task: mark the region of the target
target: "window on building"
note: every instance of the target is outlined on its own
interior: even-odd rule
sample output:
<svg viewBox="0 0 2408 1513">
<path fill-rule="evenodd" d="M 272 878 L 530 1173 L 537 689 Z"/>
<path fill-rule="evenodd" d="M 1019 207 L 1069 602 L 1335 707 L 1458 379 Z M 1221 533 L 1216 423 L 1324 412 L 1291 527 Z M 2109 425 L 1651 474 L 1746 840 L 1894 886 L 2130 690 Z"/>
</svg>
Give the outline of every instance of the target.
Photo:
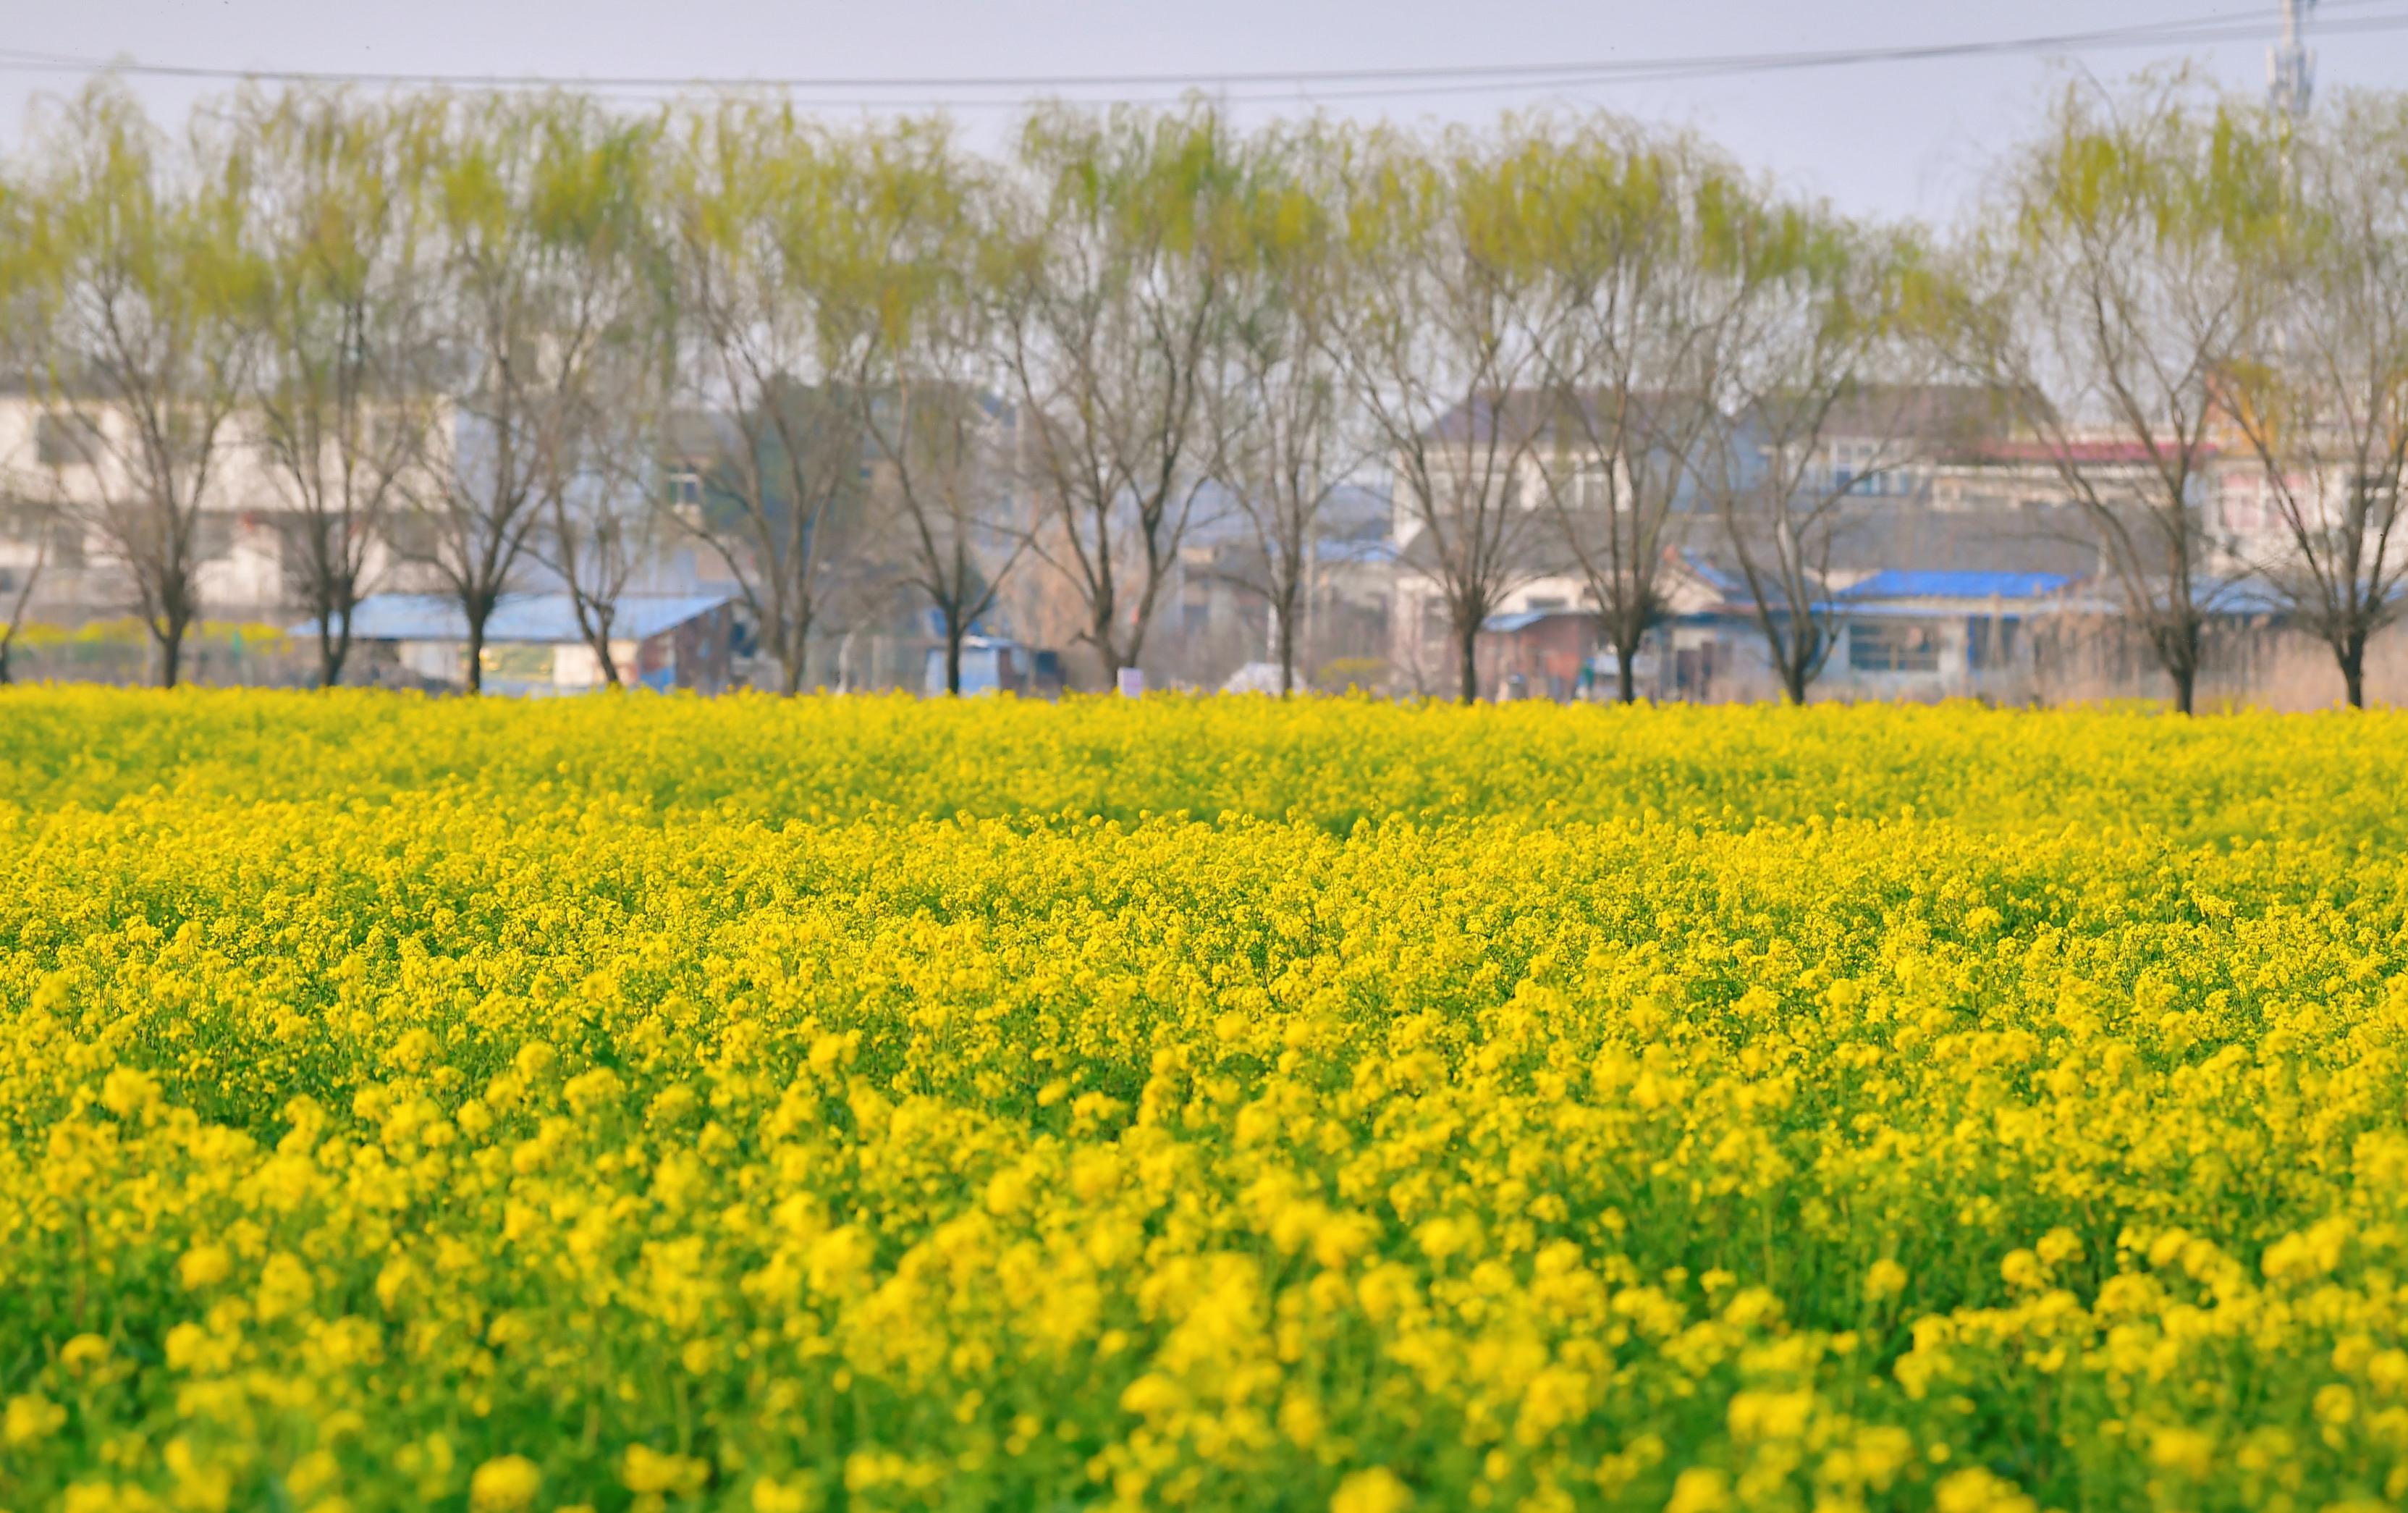
<svg viewBox="0 0 2408 1513">
<path fill-rule="evenodd" d="M 97 462 L 103 446 L 97 423 L 92 417 L 44 413 L 36 418 L 36 435 L 37 463 L 45 467 L 92 466 Z"/>
<path fill-rule="evenodd" d="M 1606 464 L 1593 463 L 1581 466 L 1574 476 L 1574 497 L 1577 509 L 1588 512 L 1602 512 L 1612 507 L 1627 507 L 1627 501 L 1615 498 L 1609 468 Z"/>
<path fill-rule="evenodd" d="M 86 566 L 85 538 L 82 529 L 72 521 L 61 519 L 52 521 L 48 527 L 50 543 L 48 558 L 49 566 L 64 569 L 77 569 Z"/>
<path fill-rule="evenodd" d="M 194 547 L 195 558 L 202 562 L 214 562 L 232 556 L 236 541 L 236 523 L 233 517 L 222 512 L 205 511 L 197 515 Z"/>
<path fill-rule="evenodd" d="M 1848 654 L 1850 670 L 1862 672 L 1927 672 L 1939 670 L 1940 641 L 1936 626 L 1912 623 L 1853 624 L 1848 631 Z"/>
<path fill-rule="evenodd" d="M 387 543 L 396 556 L 408 561 L 427 561 L 436 555 L 440 540 L 438 521 L 432 513 L 408 510 L 395 514 L 385 520 L 383 530 Z"/>
<path fill-rule="evenodd" d="M 1968 622 L 1968 665 L 1974 671 L 2010 667 L 2014 659 L 2018 641 L 2019 622 L 2012 618 L 1976 618 Z"/>
<path fill-rule="evenodd" d="M 702 522 L 703 483 L 699 471 L 690 468 L 679 468 L 668 473 L 665 482 L 667 502 L 672 512 L 688 526 L 699 526 Z"/>
</svg>

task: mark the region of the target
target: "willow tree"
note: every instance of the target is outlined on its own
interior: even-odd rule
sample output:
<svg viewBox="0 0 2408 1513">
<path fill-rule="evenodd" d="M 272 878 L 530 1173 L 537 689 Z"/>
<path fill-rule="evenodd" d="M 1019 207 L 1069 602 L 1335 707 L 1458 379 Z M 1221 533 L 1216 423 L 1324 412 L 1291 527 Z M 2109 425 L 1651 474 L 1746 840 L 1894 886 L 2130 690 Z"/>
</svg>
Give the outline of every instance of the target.
<svg viewBox="0 0 2408 1513">
<path fill-rule="evenodd" d="M 847 147 L 802 122 L 788 106 L 737 101 L 695 120 L 680 141 L 666 196 L 678 324 L 675 374 L 682 405 L 712 423 L 681 422 L 697 434 L 671 438 L 671 445 L 694 473 L 700 496 L 676 515 L 679 525 L 726 567 L 790 695 L 804 684 L 810 636 L 838 590 L 838 572 L 861 539 L 865 446 L 855 397 L 836 375 L 826 285 L 854 230 L 842 222 Z"/>
<path fill-rule="evenodd" d="M 1934 356 L 1923 325 L 1935 301 L 1920 245 L 1904 231 L 1859 224 L 1815 206 L 1772 200 L 1734 211 L 1737 276 L 1743 286 L 1727 365 L 1719 432 L 1703 459 L 1704 491 L 1776 678 L 1790 704 L 1803 704 L 1835 647 L 1833 545 L 1872 482 L 1911 459 L 1921 389 Z M 1835 467 L 1829 444 L 1843 435 L 1861 452 L 1846 468 Z"/>
<path fill-rule="evenodd" d="M 2402 520 L 2403 467 L 2408 467 L 2408 103 L 2394 95 L 2355 94 L 2331 102 L 2287 148 L 2295 178 L 2289 213 L 2277 223 L 2258 223 L 2243 253 L 2250 274 L 2272 291 L 2253 351 L 2223 373 L 2216 396 L 2257 466 L 2262 493 L 2279 520 L 2281 545 L 2255 566 L 2295 620 L 2323 639 L 2336 661 L 2349 707 L 2363 707 L 2366 648 L 2372 638 L 2401 616 L 2408 594 L 2408 520 Z"/>
<path fill-rule="evenodd" d="M 1704 453 L 1716 438 L 1747 292 L 1751 191 L 1734 168 L 1686 137 L 1654 134 L 1609 117 L 1595 117 L 1543 145 L 1551 184 L 1535 226 L 1548 289 L 1541 304 L 1541 335 L 1533 342 L 1546 396 L 1537 468 L 1567 553 L 1587 586 L 1616 657 L 1618 696 L 1626 704 L 1636 698 L 1634 664 L 1645 639 L 1668 615 L 1670 558 L 1685 541 Z"/>
<path fill-rule="evenodd" d="M 532 98 L 491 98 L 452 108 L 434 188 L 435 226 L 441 242 L 437 310 L 453 386 L 452 425 L 429 446 L 418 559 L 443 583 L 466 620 L 467 685 L 481 688 L 487 626 L 505 595 L 515 591 L 563 493 L 590 485 L 596 394 L 634 309 L 624 265 L 643 243 L 654 127 L 611 116 L 589 99 L 554 95 Z"/>
<path fill-rule="evenodd" d="M 666 539 L 661 503 L 660 440 L 671 418 L 674 307 L 672 260 L 657 220 L 662 153 L 650 127 L 609 131 L 586 151 L 582 167 L 612 176 L 606 190 L 580 170 L 570 182 L 592 200 L 563 217 L 571 255 L 564 273 L 577 292 L 571 304 L 586 353 L 564 378 L 549 407 L 541 490 L 545 519 L 536 537 L 537 555 L 564 590 L 580 636 L 609 687 L 626 682 L 618 654 L 621 602 L 654 568 Z"/>
<path fill-rule="evenodd" d="M 55 438 L 48 466 L 59 506 L 97 538 L 122 573 L 155 651 L 160 684 L 178 683 L 185 638 L 201 614 L 202 517 L 232 452 L 233 430 L 257 349 L 248 313 L 257 306 L 262 269 L 247 242 L 248 161 L 223 138 L 198 132 L 182 145 L 166 142 L 115 84 L 95 84 L 68 106 L 37 141 L 19 256 L 29 313 L 23 366 L 45 425 Z"/>
<path fill-rule="evenodd" d="M 2178 80 L 2151 79 L 2113 99 L 2080 85 L 2059 96 L 2046 135 L 2012 159 L 1995 215 L 1977 238 L 1967 266 L 1972 292 L 1956 326 L 1959 355 L 2008 400 L 2096 537 L 2103 568 L 2171 683 L 2175 710 L 2192 712 L 2207 617 L 2229 584 L 2215 577 L 2206 489 L 2220 445 L 2219 393 L 2227 376 L 2248 358 L 2275 288 L 2252 267 L 2248 249 L 2275 234 L 2288 203 L 2281 130 L 2257 109 L 2199 99 Z"/>
<path fill-rule="evenodd" d="M 1231 325 L 1218 377 L 1207 394 L 1214 468 L 1244 517 L 1260 567 L 1252 587 L 1265 597 L 1281 697 L 1294 691 L 1307 598 L 1325 512 L 1368 457 L 1366 439 L 1333 349 L 1344 318 L 1343 239 L 1331 175 L 1340 139 L 1313 127 L 1271 135 L 1258 145 L 1266 163 L 1243 201 L 1244 255 L 1234 277 Z"/>
<path fill-rule="evenodd" d="M 436 275 L 427 197 L 440 127 L 440 111 L 418 101 L 363 106 L 340 96 L 294 92 L 265 103 L 246 99 L 241 129 L 255 161 L 256 236 L 265 268 L 255 313 L 261 350 L 247 401 L 258 447 L 284 506 L 280 520 L 286 576 L 316 624 L 321 687 L 338 684 L 351 646 L 353 611 L 369 587 L 391 521 L 407 501 L 435 415 L 434 310 L 425 290 Z"/>
<path fill-rule="evenodd" d="M 850 139 L 838 159 L 842 169 L 824 226 L 820 297 L 829 365 L 855 403 L 859 424 L 874 453 L 875 474 L 869 505 L 905 579 L 939 618 L 946 692 L 960 693 L 964 643 L 1029 546 L 1030 534 L 1010 511 L 1015 418 L 1001 397 L 987 281 L 993 243 L 982 218 L 994 186 L 959 151 L 940 122 L 907 122 Z"/>
<path fill-rule="evenodd" d="M 1347 376 L 1349 391 L 1390 459 L 1410 561 L 1431 578 L 1444 607 L 1462 702 L 1479 699 L 1477 635 L 1511 588 L 1538 570 L 1545 549 L 1539 493 L 1526 478 L 1546 418 L 1541 350 L 1549 337 L 1529 319 L 1545 281 L 1537 235 L 1551 179 L 1541 150 L 1510 135 L 1484 137 L 1458 129 L 1427 140 L 1383 129 L 1362 137 L 1343 168 L 1348 287 L 1345 319 L 1334 324 L 1330 346 Z"/>
<path fill-rule="evenodd" d="M 1078 639 L 1096 652 L 1107 681 L 1138 663 L 1162 595 L 1174 577 L 1209 467 L 1205 394 L 1227 332 L 1236 269 L 1244 252 L 1240 216 L 1247 154 L 1223 117 L 1205 106 L 1155 115 L 1120 108 L 1100 116 L 1063 108 L 1038 112 L 1020 135 L 988 292 L 1006 388 L 1017 414 L 1021 474 L 1042 518 L 1031 529 L 1032 548 L 1069 584 L 1083 611 Z"/>
</svg>

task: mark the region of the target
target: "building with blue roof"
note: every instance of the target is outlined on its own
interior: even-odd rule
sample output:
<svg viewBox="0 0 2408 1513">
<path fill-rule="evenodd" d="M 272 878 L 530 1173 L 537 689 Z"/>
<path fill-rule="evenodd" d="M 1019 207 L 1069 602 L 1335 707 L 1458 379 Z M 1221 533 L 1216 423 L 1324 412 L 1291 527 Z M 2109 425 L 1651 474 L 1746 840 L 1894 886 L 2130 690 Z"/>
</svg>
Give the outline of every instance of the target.
<svg viewBox="0 0 2408 1513">
<path fill-rule="evenodd" d="M 613 606 L 609 646 L 621 684 L 631 686 L 717 692 L 728 686 L 737 629 L 732 595 L 723 592 L 623 596 Z M 487 622 L 481 656 L 485 692 L 537 697 L 589 692 L 608 684 L 599 655 L 584 634 L 572 597 L 564 591 L 506 595 Z M 365 676 L 371 681 L 437 688 L 465 686 L 469 626 L 456 598 L 441 595 L 392 593 L 370 596 L 356 605 L 350 624 Z M 296 636 L 315 638 L 319 627 L 315 619 L 294 628 Z"/>
<path fill-rule="evenodd" d="M 1824 608 L 1835 643 L 1825 678 L 1837 689 L 1881 697 L 2013 695 L 2033 670 L 2035 623 L 2088 606 L 2072 596 L 2078 579 L 2067 573 L 1944 569 L 1883 569 L 1837 590 Z"/>
<path fill-rule="evenodd" d="M 1943 569 L 1885 569 L 1855 584 L 1836 597 L 1846 602 L 1898 601 L 1915 599 L 2033 599 L 2058 594 L 2076 580 L 2065 573 Z"/>
</svg>

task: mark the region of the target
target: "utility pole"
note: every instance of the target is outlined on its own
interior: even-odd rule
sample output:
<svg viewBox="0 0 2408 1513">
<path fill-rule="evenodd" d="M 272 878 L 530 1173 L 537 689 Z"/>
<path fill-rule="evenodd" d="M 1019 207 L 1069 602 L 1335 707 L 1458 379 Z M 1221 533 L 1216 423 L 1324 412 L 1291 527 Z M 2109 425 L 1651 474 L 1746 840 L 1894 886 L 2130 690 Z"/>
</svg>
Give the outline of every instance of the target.
<svg viewBox="0 0 2408 1513">
<path fill-rule="evenodd" d="M 2316 0 L 2283 0 L 2283 36 L 2280 43 L 2269 49 L 2268 65 L 2271 107 L 2287 116 L 2294 124 L 2303 120 L 2308 110 L 2314 84 L 2314 53 L 2303 45 L 2303 25 Z"/>
</svg>

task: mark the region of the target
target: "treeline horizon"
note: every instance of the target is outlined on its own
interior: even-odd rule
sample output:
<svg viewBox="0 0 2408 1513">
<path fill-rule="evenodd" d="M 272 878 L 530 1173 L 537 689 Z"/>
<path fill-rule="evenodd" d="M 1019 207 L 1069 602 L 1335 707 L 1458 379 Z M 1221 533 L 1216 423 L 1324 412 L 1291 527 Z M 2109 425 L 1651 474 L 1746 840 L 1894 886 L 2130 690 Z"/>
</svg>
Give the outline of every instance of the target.
<svg viewBox="0 0 2408 1513">
<path fill-rule="evenodd" d="M 2000 148 L 1993 194 L 1957 227 L 1848 215 L 1742 165 L 1700 136 L 1595 110 L 1421 129 L 1316 120 L 1240 130 L 1204 100 L 1164 108 L 1035 107 L 1001 151 L 973 151 L 942 117 L 829 124 L 783 101 L 733 96 L 630 114 L 578 94 L 461 95 L 243 90 L 164 130 L 112 79 L 61 104 L 0 167 L 0 354 L 48 427 L 9 492 L 106 543 L 172 683 L 199 607 L 200 513 L 239 447 L 276 483 L 291 590 L 317 618 L 322 683 L 340 681 L 354 608 L 390 547 L 462 605 L 472 686 L 494 607 L 539 564 L 561 583 L 610 683 L 615 607 L 664 541 L 689 540 L 722 560 L 790 692 L 813 627 L 871 561 L 935 612 L 954 688 L 963 640 L 1015 573 L 1058 574 L 1107 679 L 1139 660 L 1206 486 L 1223 485 L 1248 520 L 1285 690 L 1312 545 L 1332 494 L 1374 466 L 1387 475 L 1445 619 L 1465 699 L 1478 697 L 1474 638 L 1508 592 L 1543 568 L 1584 581 L 1630 699 L 1640 643 L 1667 616 L 1670 549 L 1711 543 L 1732 562 L 1787 697 L 1800 702 L 1831 652 L 1830 543 L 1871 480 L 1926 456 L 1936 394 L 2042 441 L 2041 466 L 2093 529 L 2105 570 L 2187 713 L 2222 576 L 2203 483 L 2220 460 L 2258 468 L 2286 549 L 2249 570 L 2329 645 L 2355 706 L 2368 640 L 2398 615 L 2408 550 L 2397 528 L 2408 429 L 2408 94 L 2358 92 L 2296 121 L 2176 75 L 2067 88 L 2028 137 Z M 700 455 L 698 498 L 667 498 L 663 469 Z M 38 556 L 0 631 L 0 673 L 42 567 Z M 2113 464 L 2071 444 L 2101 434 L 2131 443 Z M 1842 426 L 1858 454 L 1836 470 L 1824 453 Z"/>
</svg>

